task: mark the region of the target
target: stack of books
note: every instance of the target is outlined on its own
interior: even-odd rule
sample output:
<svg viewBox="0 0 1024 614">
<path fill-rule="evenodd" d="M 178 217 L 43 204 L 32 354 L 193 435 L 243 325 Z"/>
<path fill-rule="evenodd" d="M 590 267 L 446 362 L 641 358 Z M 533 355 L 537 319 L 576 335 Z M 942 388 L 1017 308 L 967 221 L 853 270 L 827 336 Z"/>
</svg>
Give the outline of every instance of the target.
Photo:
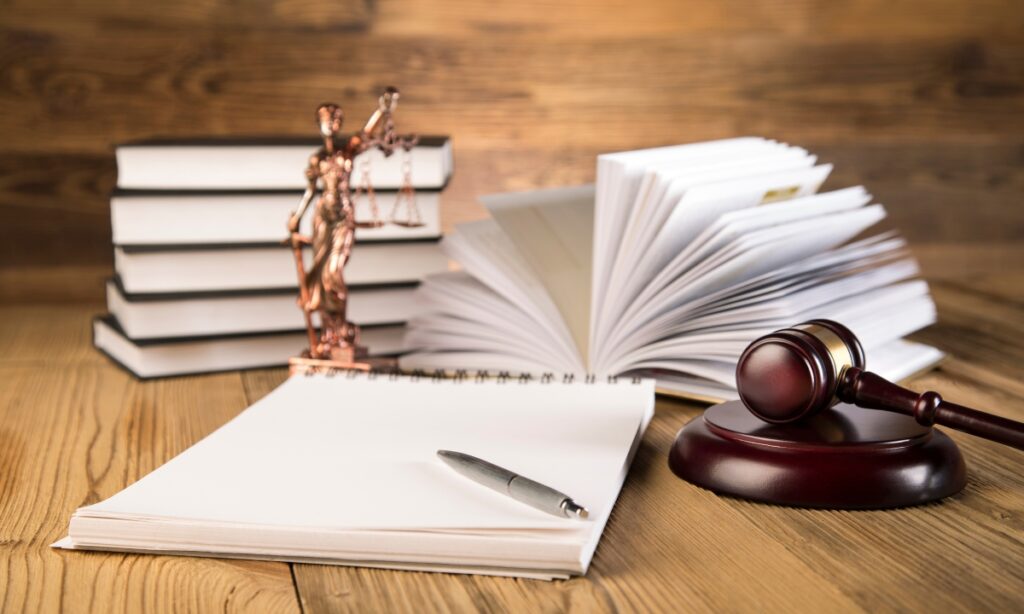
<svg viewBox="0 0 1024 614">
<path fill-rule="evenodd" d="M 292 251 L 287 245 L 286 222 L 306 189 L 304 169 L 320 142 L 309 139 L 198 140 L 149 140 L 117 146 L 118 185 L 110 200 L 115 273 L 106 286 L 108 314 L 94 320 L 94 346 L 140 378 L 156 377 L 283 365 L 308 345 L 302 312 L 296 302 L 298 277 Z M 376 193 L 376 214 L 367 197 L 356 200 L 357 220 L 370 220 L 376 215 L 385 225 L 357 230 L 355 247 L 345 273 L 350 290 L 349 319 L 362 327 L 362 342 L 375 357 L 399 354 L 405 322 L 416 314 L 415 288 L 426 275 L 446 270 L 449 263 L 437 245 L 441 237 L 440 196 L 453 171 L 451 145 L 447 137 L 423 137 L 410 153 L 400 151 L 386 158 L 376 149 L 357 157 L 353 182 L 367 172 Z M 406 164 L 410 165 L 420 225 L 402 224 L 412 214 L 405 202 L 395 207 Z M 314 207 L 309 207 L 301 232 L 309 234 Z"/>
</svg>

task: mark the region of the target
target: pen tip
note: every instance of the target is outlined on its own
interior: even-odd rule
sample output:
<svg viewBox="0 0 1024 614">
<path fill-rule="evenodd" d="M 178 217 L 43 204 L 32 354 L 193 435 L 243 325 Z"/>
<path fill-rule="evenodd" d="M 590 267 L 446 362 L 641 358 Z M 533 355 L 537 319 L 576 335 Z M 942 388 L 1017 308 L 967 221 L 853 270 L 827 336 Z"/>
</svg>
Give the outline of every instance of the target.
<svg viewBox="0 0 1024 614">
<path fill-rule="evenodd" d="M 566 500 L 563 504 L 563 509 L 567 516 L 583 520 L 587 520 L 589 513 L 587 509 L 571 500 Z"/>
</svg>

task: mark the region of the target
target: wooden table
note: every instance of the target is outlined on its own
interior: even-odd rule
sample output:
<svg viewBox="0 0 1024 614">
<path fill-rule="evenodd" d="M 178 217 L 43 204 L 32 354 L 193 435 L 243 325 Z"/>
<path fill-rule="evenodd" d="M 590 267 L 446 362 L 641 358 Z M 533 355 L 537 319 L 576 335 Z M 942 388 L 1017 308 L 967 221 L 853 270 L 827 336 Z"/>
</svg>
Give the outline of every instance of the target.
<svg viewBox="0 0 1024 614">
<path fill-rule="evenodd" d="M 285 378 L 284 369 L 138 382 L 90 348 L 89 316 L 100 306 L 0 306 L 0 589 L 2 610 L 134 611 L 188 610 L 301 611 L 423 611 L 427 610 L 542 611 L 760 610 L 793 611 L 987 610 L 1004 612 L 1024 608 L 1024 454 L 952 432 L 967 457 L 970 483 L 962 493 L 938 504 L 886 512 L 844 512 L 789 509 L 723 498 L 675 479 L 666 466 L 666 452 L 675 432 L 703 408 L 662 399 L 587 576 L 555 583 L 509 579 L 249 561 L 54 551 L 48 545 L 63 536 L 73 509 L 108 497 L 177 454 L 272 389 Z M 946 397 L 1024 420 L 1024 247 L 1014 245 L 984 249 L 921 250 L 940 310 L 940 324 L 916 336 L 951 353 L 941 368 L 910 381 L 912 388 L 937 387 Z M 991 271 L 990 263 L 999 261 L 1017 266 Z"/>
</svg>

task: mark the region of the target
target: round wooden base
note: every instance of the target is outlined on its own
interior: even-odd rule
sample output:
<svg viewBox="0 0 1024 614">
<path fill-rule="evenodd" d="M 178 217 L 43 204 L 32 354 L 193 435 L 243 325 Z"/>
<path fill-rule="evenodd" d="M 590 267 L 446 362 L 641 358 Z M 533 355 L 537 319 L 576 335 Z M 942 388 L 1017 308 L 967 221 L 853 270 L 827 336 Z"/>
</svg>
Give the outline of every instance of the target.
<svg viewBox="0 0 1024 614">
<path fill-rule="evenodd" d="M 714 406 L 687 424 L 679 432 L 669 454 L 669 466 L 678 477 L 715 492 L 772 504 L 831 509 L 873 509 L 909 506 L 933 501 L 959 492 L 966 484 L 966 467 L 957 445 L 942 432 L 922 426 L 908 416 L 842 404 L 801 422 L 782 425 L 765 423 L 751 414 L 739 400 Z"/>
</svg>

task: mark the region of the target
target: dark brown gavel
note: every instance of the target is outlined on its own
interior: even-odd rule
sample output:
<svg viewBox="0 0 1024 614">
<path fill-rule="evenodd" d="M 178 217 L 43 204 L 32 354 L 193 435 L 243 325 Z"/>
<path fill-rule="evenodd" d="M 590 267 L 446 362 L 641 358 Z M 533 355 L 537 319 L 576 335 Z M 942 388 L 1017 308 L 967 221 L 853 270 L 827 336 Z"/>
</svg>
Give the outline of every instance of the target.
<svg viewBox="0 0 1024 614">
<path fill-rule="evenodd" d="M 819 319 L 769 334 L 754 341 L 742 354 L 737 365 L 737 386 L 742 403 L 757 417 L 769 423 L 787 423 L 796 421 L 842 402 L 865 408 L 883 410 L 912 416 L 919 423 L 926 426 L 938 424 L 1024 450 L 1024 424 L 945 401 L 935 392 L 914 393 L 865 370 L 864 351 L 858 339 L 848 328 L 834 321 Z"/>
</svg>

